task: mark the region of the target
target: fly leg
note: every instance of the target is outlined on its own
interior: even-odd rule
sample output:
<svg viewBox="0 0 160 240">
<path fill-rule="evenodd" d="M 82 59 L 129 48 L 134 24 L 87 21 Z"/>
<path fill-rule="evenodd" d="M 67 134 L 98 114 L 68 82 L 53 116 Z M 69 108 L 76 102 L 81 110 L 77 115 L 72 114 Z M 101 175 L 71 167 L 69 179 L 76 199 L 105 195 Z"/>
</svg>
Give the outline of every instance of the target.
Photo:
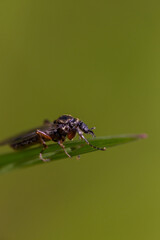
<svg viewBox="0 0 160 240">
<path fill-rule="evenodd" d="M 63 145 L 62 141 L 58 141 L 59 146 L 63 149 L 66 155 L 71 158 L 71 157 L 65 149 L 64 145 Z"/>
<path fill-rule="evenodd" d="M 36 133 L 39 137 L 40 142 L 43 146 L 43 147 L 39 155 L 40 160 L 45 161 L 43 162 L 50 161 L 50 159 L 44 159 L 42 154 L 47 147 L 48 149 L 48 147 L 45 142 L 43 138 L 45 138 L 47 140 L 52 140 L 50 136 L 43 132 L 39 130 L 37 130 Z"/>
<path fill-rule="evenodd" d="M 102 151 L 106 150 L 105 146 L 104 148 L 101 148 L 94 146 L 88 142 L 88 141 L 84 136 L 82 132 L 78 129 L 77 130 L 77 131 L 81 139 L 83 139 L 87 144 L 93 148 L 97 149 L 98 150 L 102 150 Z"/>
<path fill-rule="evenodd" d="M 77 155 L 76 158 L 78 160 L 80 160 L 80 155 Z"/>
</svg>

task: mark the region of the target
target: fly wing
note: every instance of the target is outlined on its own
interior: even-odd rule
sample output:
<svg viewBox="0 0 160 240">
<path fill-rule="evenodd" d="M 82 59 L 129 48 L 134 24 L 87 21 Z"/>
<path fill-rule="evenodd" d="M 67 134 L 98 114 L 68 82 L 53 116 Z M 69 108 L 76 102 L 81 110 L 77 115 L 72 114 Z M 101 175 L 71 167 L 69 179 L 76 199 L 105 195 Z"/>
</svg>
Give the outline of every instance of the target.
<svg viewBox="0 0 160 240">
<path fill-rule="evenodd" d="M 36 133 L 37 129 L 38 129 L 42 131 L 45 131 L 47 128 L 47 126 L 41 126 L 39 127 L 38 127 L 34 129 L 32 129 L 29 131 L 24 132 L 13 137 L 6 139 L 5 140 L 0 142 L 0 146 L 5 145 L 10 145 L 14 143 L 17 144 L 15 143 L 23 142 L 23 141 L 32 139 L 38 135 Z"/>
</svg>

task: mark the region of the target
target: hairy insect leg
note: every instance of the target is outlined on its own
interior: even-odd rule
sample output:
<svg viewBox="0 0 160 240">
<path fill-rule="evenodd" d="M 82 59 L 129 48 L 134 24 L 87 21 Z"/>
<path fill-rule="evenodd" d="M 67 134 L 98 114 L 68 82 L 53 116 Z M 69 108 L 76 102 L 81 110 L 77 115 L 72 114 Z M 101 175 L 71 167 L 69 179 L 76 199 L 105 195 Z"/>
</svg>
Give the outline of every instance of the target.
<svg viewBox="0 0 160 240">
<path fill-rule="evenodd" d="M 62 142 L 60 141 L 58 141 L 59 146 L 63 149 L 66 155 L 71 158 L 71 157 L 65 149 L 65 148 Z"/>
<path fill-rule="evenodd" d="M 36 132 L 39 137 L 39 139 L 41 143 L 43 146 L 43 147 L 39 155 L 40 160 L 44 161 L 45 162 L 50 161 L 50 159 L 46 159 L 42 157 L 44 156 L 42 154 L 47 147 L 48 149 L 48 147 L 43 139 L 44 138 L 46 138 L 48 140 L 53 140 L 49 137 L 51 136 L 49 136 L 45 133 L 39 130 L 36 131 Z"/>
<path fill-rule="evenodd" d="M 44 161 L 42 162 L 46 162 L 50 161 L 50 159 L 46 159 L 42 157 L 44 156 L 42 154 L 47 147 L 43 147 L 43 148 L 40 153 L 39 156 L 40 160 Z"/>
<path fill-rule="evenodd" d="M 87 144 L 93 148 L 97 149 L 98 150 L 102 150 L 102 151 L 106 150 L 105 146 L 104 148 L 101 148 L 94 146 L 88 142 L 88 141 L 80 131 L 78 131 L 78 133 L 81 139 L 83 139 Z"/>
<path fill-rule="evenodd" d="M 77 155 L 76 158 L 78 160 L 80 160 L 80 155 Z"/>
</svg>

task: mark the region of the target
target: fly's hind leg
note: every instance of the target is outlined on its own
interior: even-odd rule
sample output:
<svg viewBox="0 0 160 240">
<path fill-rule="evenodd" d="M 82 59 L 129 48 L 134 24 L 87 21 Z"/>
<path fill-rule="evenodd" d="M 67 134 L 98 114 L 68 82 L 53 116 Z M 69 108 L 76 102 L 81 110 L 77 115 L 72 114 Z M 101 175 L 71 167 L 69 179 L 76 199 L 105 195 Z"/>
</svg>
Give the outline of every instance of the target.
<svg viewBox="0 0 160 240">
<path fill-rule="evenodd" d="M 63 145 L 62 141 L 58 141 L 59 146 L 63 149 L 66 155 L 71 158 L 71 157 L 65 149 L 64 145 Z"/>
<path fill-rule="evenodd" d="M 45 161 L 43 162 L 50 161 L 50 159 L 44 159 L 42 154 L 47 147 L 48 149 L 48 147 L 45 142 L 43 138 L 45 138 L 47 140 L 52 140 L 50 136 L 43 132 L 39 130 L 37 130 L 36 133 L 39 137 L 40 142 L 43 146 L 43 147 L 39 155 L 40 160 Z"/>
</svg>

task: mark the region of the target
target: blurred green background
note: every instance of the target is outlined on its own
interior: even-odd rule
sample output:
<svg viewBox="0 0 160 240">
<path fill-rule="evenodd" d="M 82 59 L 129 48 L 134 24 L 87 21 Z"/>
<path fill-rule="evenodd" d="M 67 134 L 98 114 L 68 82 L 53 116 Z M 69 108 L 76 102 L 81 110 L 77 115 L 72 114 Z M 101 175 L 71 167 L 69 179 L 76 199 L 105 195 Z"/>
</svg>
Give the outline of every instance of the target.
<svg viewBox="0 0 160 240">
<path fill-rule="evenodd" d="M 1 0 L 0 5 L 0 107 L 1 111 L 0 124 L 0 140 L 39 125 L 47 118 L 53 120 L 65 113 L 78 117 L 91 127 L 96 126 L 96 136 L 146 132 L 150 135 L 148 139 L 110 149 L 105 152 L 99 152 L 83 155 L 78 162 L 76 158 L 58 161 L 26 169 L 17 170 L 0 176 L 0 240 L 6 240 L 77 239 L 99 239 L 122 240 L 149 239 L 156 240 L 160 239 L 160 149 L 159 144 L 160 124 L 160 113 L 159 109 L 160 95 L 160 18 L 158 1 L 109 1 L 101 0 L 61 1 Z M 0 148 L 0 153 L 13 150 L 7 148 Z"/>
</svg>

